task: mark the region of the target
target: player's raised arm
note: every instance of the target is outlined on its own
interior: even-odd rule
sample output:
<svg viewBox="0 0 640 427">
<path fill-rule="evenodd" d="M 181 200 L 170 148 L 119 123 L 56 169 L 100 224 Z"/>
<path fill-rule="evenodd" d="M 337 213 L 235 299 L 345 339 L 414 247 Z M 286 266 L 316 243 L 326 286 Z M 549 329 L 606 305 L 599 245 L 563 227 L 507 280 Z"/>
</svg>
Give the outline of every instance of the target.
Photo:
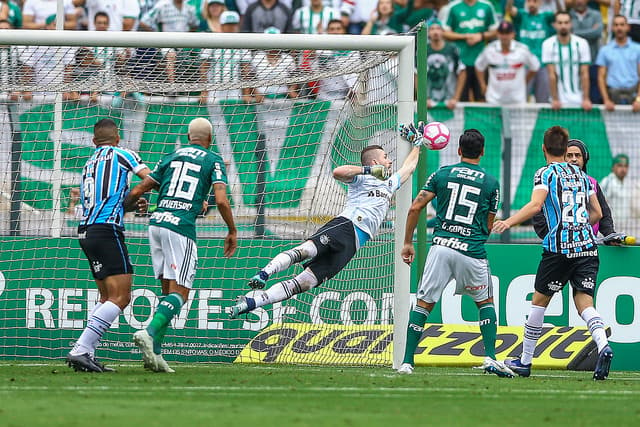
<svg viewBox="0 0 640 427">
<path fill-rule="evenodd" d="M 226 257 L 230 257 L 234 254 L 237 247 L 237 232 L 230 204 L 226 192 L 226 185 L 222 183 L 214 183 L 213 186 L 216 203 L 218 209 L 228 229 L 228 233 L 224 241 L 224 248 L 223 252 Z"/>
<path fill-rule="evenodd" d="M 420 151 L 420 146 L 414 146 L 398 171 L 400 177 L 401 185 L 412 175 L 416 168 L 418 163 Z"/>
</svg>

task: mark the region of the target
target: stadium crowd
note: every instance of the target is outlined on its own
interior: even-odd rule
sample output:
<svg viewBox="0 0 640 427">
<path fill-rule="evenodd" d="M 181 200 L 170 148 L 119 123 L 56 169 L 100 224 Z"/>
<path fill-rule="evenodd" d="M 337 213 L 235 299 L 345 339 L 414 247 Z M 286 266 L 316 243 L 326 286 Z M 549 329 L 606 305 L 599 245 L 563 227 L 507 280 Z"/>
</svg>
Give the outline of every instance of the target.
<svg viewBox="0 0 640 427">
<path fill-rule="evenodd" d="M 406 33 L 421 22 L 427 22 L 430 42 L 427 54 L 429 106 L 443 105 L 451 109 L 460 101 L 506 105 L 527 102 L 550 103 L 555 110 L 564 106 L 580 106 L 588 111 L 595 104 L 603 104 L 608 111 L 621 104 L 632 105 L 633 111 L 640 111 L 638 81 L 640 58 L 640 19 L 635 18 L 640 7 L 630 0 L 356 0 L 64 0 L 64 29 L 69 30 L 116 31 L 229 32 L 381 35 Z M 324 65 L 327 59 L 313 53 L 263 55 L 257 60 L 239 52 L 229 59 L 230 53 L 208 50 L 139 48 L 135 49 L 80 49 L 64 60 L 69 67 L 67 79 L 85 79 L 109 61 L 115 70 L 126 70 L 133 78 L 150 79 L 161 69 L 165 81 L 214 79 L 232 62 L 244 64 L 235 73 L 242 75 L 265 75 L 276 72 L 293 73 L 297 70 Z M 0 0 L 0 28 L 55 29 L 56 0 Z M 26 75 L 31 79 L 47 75 L 42 59 L 47 53 L 36 55 L 16 55 L 8 60 L 31 67 Z M 317 88 L 282 87 L 272 96 L 292 98 L 317 94 Z M 261 102 L 265 94 L 246 88 L 238 95 L 248 102 Z M 79 94 L 68 94 L 67 98 L 73 99 Z"/>
<path fill-rule="evenodd" d="M 71 30 L 106 31 L 236 32 L 277 33 L 390 35 L 409 32 L 421 22 L 427 22 L 429 41 L 427 52 L 427 101 L 429 108 L 439 105 L 453 110 L 458 102 L 485 102 L 491 105 L 516 105 L 528 102 L 549 103 L 551 108 L 576 107 L 589 111 L 597 103 L 610 112 L 618 105 L 630 105 L 634 112 L 640 111 L 640 17 L 640 3 L 628 0 L 239 0 L 64 0 L 64 29 Z M 267 99 L 309 97 L 332 99 L 360 96 L 351 90 L 357 76 L 346 75 L 300 85 L 288 85 L 284 77 L 305 71 L 337 68 L 337 64 L 351 59 L 355 52 L 335 51 L 297 52 L 274 50 L 252 54 L 239 49 L 161 49 L 146 47 L 126 49 L 105 47 L 68 50 L 62 55 L 66 82 L 84 81 L 106 72 L 124 75 L 137 81 L 186 84 L 205 81 L 216 85 L 249 78 L 272 83 L 268 88 L 226 86 L 224 95 L 196 92 L 203 103 L 211 97 L 242 100 L 247 103 L 260 103 Z M 55 74 L 55 47 L 34 47 L 14 49 L 0 46 L 0 79 L 5 85 L 12 79 L 38 85 L 50 83 Z M 0 29 L 56 29 L 57 0 L 0 0 Z M 119 108 L 127 97 L 142 103 L 152 90 L 141 88 L 140 92 L 110 92 L 112 106 Z M 71 91 L 64 94 L 65 100 L 77 100 L 84 96 L 95 102 L 98 93 Z M 12 92 L 11 99 L 30 99 L 30 92 Z M 624 177 L 618 173 L 617 188 L 621 187 Z"/>
</svg>

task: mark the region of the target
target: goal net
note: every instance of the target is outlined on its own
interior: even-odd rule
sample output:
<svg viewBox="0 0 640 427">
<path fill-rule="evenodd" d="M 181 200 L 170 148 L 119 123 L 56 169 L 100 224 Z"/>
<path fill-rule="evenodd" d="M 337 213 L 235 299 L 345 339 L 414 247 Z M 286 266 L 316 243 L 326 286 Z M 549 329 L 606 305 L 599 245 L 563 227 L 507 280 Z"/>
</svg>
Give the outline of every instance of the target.
<svg viewBox="0 0 640 427">
<path fill-rule="evenodd" d="M 239 232 L 238 250 L 231 259 L 222 257 L 222 242 L 227 230 L 210 197 L 208 212 L 197 221 L 199 263 L 194 287 L 180 314 L 173 320 L 162 351 L 169 362 L 265 362 L 343 364 L 390 364 L 393 320 L 408 310 L 408 279 L 394 279 L 396 229 L 402 220 L 399 210 L 410 202 L 410 188 L 402 189 L 377 238 L 367 244 L 338 276 L 312 291 L 285 302 L 258 309 L 238 320 L 230 320 L 223 310 L 248 289 L 246 281 L 279 252 L 295 246 L 343 208 L 347 188 L 332 178 L 332 168 L 344 164 L 359 164 L 359 151 L 371 143 L 384 146 L 397 169 L 409 149 L 396 141 L 398 117 L 410 122 L 413 114 L 413 42 L 410 37 L 366 36 L 366 45 L 362 37 L 243 34 L 204 35 L 200 34 L 67 33 L 55 31 L 7 31 L 0 33 L 0 119 L 2 144 L 0 154 L 0 359 L 63 358 L 79 335 L 98 296 L 87 262 L 76 240 L 76 229 L 81 213 L 79 187 L 82 167 L 93 151 L 92 127 L 101 118 L 111 118 L 120 126 L 121 146 L 136 151 L 152 170 L 161 157 L 187 144 L 187 125 L 195 117 L 205 117 L 213 123 L 213 149 L 225 159 L 229 181 L 228 191 Z M 153 276 L 146 234 L 149 217 L 130 214 L 125 217 L 126 238 L 134 269 L 132 302 L 105 335 L 97 354 L 101 359 L 123 361 L 141 360 L 131 341 L 132 332 L 149 324 L 161 290 Z M 271 284 L 302 271 L 298 265 L 270 279 Z M 397 281 L 406 289 L 393 292 Z M 151 210 L 157 197 L 150 195 Z"/>
</svg>

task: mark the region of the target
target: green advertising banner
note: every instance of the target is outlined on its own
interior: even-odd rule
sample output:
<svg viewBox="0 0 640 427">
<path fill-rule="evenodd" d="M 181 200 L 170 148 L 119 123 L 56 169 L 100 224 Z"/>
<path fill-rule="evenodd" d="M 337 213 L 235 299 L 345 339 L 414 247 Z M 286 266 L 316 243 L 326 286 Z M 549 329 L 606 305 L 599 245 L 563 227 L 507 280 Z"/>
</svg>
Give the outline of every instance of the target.
<svg viewBox="0 0 640 427">
<path fill-rule="evenodd" d="M 238 295 L 247 291 L 246 280 L 255 270 L 256 258 L 275 256 L 279 245 L 296 243 L 290 242 L 243 239 L 235 256 L 230 259 L 221 258 L 220 240 L 199 240 L 200 261 L 196 282 L 189 301 L 173 324 L 164 348 L 168 360 L 186 362 L 232 362 L 253 336 L 273 324 L 283 322 L 346 325 L 388 325 L 393 323 L 392 283 L 378 284 L 373 291 L 369 275 L 374 273 L 358 266 L 337 276 L 335 280 L 347 280 L 351 287 L 339 291 L 333 290 L 331 281 L 289 302 L 258 310 L 242 319 L 230 320 L 223 310 Z M 16 238 L 4 241 L 0 247 L 0 359 L 58 359 L 64 356 L 84 327 L 87 315 L 97 300 L 97 292 L 84 259 L 75 239 L 35 239 Z M 640 268 L 637 264 L 640 247 L 602 247 L 601 252 L 601 268 L 595 296 L 596 305 L 612 332 L 610 339 L 615 353 L 613 369 L 635 370 L 640 343 Z M 510 245 L 492 244 L 488 246 L 500 326 L 518 326 L 523 324 L 529 309 L 533 280 L 541 252 L 539 245 Z M 136 267 L 132 302 L 105 336 L 99 351 L 102 358 L 121 360 L 139 360 L 140 356 L 130 341 L 134 331 L 147 325 L 160 291 L 151 273 L 151 264 L 145 239 L 128 239 L 132 260 Z M 459 324 L 477 324 L 477 310 L 470 299 L 453 295 L 452 290 L 445 290 L 443 298 L 429 318 L 432 323 Z M 555 326 L 585 326 L 572 305 L 568 288 L 555 297 L 547 312 L 545 323 Z M 379 247 L 364 246 L 354 264 L 372 257 L 379 257 L 381 271 L 375 272 L 376 277 L 388 276 L 393 267 L 390 254 L 383 255 Z"/>
</svg>

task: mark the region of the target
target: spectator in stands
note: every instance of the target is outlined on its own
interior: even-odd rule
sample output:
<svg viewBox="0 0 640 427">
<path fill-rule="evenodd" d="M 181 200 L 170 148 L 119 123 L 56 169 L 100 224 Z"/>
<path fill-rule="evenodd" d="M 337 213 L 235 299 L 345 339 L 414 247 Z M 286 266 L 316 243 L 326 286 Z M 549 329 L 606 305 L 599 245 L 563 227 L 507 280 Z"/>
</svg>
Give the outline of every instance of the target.
<svg viewBox="0 0 640 427">
<path fill-rule="evenodd" d="M 17 29 L 22 28 L 23 22 L 22 9 L 12 0 L 0 0 L 0 20 L 7 20 L 11 27 Z"/>
<path fill-rule="evenodd" d="M 93 22 L 93 26 L 95 31 L 109 31 L 110 22 L 109 15 L 105 12 L 99 11 L 94 15 Z"/>
<path fill-rule="evenodd" d="M 205 104 L 215 100 L 220 101 L 239 100 L 242 95 L 239 82 L 248 76 L 251 62 L 251 55 L 248 50 L 240 49 L 203 49 L 200 55 L 202 61 L 201 70 L 202 79 L 209 84 L 215 84 L 223 87 L 214 92 L 211 100 L 209 99 L 210 91 L 202 91 L 200 97 L 201 103 Z M 220 16 L 221 29 L 223 33 L 235 33 L 239 32 L 240 24 L 240 17 L 238 13 L 233 11 L 224 11 Z"/>
<path fill-rule="evenodd" d="M 407 32 L 412 28 L 413 28 L 420 23 L 429 21 L 434 15 L 434 11 L 431 6 L 430 0 L 407 0 L 406 7 L 396 7 L 392 19 L 396 24 L 399 32 Z"/>
<path fill-rule="evenodd" d="M 195 7 L 189 4 L 184 0 L 159 0 L 146 14 L 141 17 L 139 26 L 142 31 L 183 32 L 198 30 L 199 22 L 196 15 L 196 11 Z"/>
<path fill-rule="evenodd" d="M 551 94 L 551 108 L 557 110 L 564 106 L 571 105 L 575 106 L 579 105 L 588 112 L 593 108 L 589 95 L 590 86 L 589 67 L 591 60 L 589 46 L 586 40 L 571 33 L 572 24 L 570 13 L 562 11 L 556 13 L 554 23 L 557 34 L 545 40 L 542 46 L 542 63 L 546 65 L 549 77 L 549 83 Z"/>
<path fill-rule="evenodd" d="M 574 4 L 570 12 L 572 19 L 573 34 L 581 37 L 588 41 L 592 60 L 592 64 L 589 66 L 590 88 L 590 98 L 593 103 L 602 104 L 602 97 L 598 89 L 597 78 L 597 66 L 593 63 L 596 59 L 602 36 L 603 28 L 602 16 L 599 10 L 591 8 L 587 6 L 588 0 L 574 0 Z"/>
<path fill-rule="evenodd" d="M 371 15 L 377 8 L 378 0 L 350 0 L 350 7 L 352 4 L 351 13 L 349 17 L 348 33 L 357 35 L 361 34 Z"/>
<path fill-rule="evenodd" d="M 487 41 L 495 37 L 498 24 L 495 10 L 490 3 L 479 0 L 454 0 L 449 6 L 440 11 L 445 38 L 455 42 L 459 50 L 461 60 L 467 69 L 466 80 L 461 99 L 463 101 L 482 101 L 481 87 L 474 70 L 475 60 L 482 51 Z"/>
<path fill-rule="evenodd" d="M 629 36 L 631 40 L 637 43 L 640 43 L 640 2 L 633 0 L 614 0 L 614 15 L 619 14 L 627 18 L 627 22 L 629 25 Z"/>
<path fill-rule="evenodd" d="M 60 77 L 56 70 L 60 63 L 64 66 L 64 71 L 63 80 L 68 83 L 71 79 L 73 69 L 72 64 L 74 60 L 76 49 L 72 47 L 44 46 L 27 46 L 19 50 L 20 54 L 19 58 L 22 65 L 20 72 L 27 84 L 31 84 L 38 85 L 43 87 L 52 83 L 60 83 Z M 45 21 L 45 30 L 56 30 L 56 15 L 50 15 Z M 63 94 L 63 99 L 73 98 L 73 94 L 67 92 Z"/>
<path fill-rule="evenodd" d="M 475 65 L 482 91 L 488 104 L 497 105 L 522 104 L 527 101 L 527 84 L 534 76 L 540 66 L 538 59 L 529 50 L 527 46 L 515 40 L 515 33 L 512 23 L 503 20 L 498 27 L 498 40 L 489 43 L 476 60 Z M 486 78 L 485 72 L 488 68 L 488 85 L 484 83 Z"/>
<path fill-rule="evenodd" d="M 69 191 L 69 202 L 65 213 L 74 219 L 78 220 L 82 219 L 83 209 L 80 196 L 80 188 L 76 187 L 72 187 Z"/>
<path fill-rule="evenodd" d="M 139 17 L 143 16 L 152 9 L 159 0 L 137 0 L 138 6 L 139 4 L 140 12 Z"/>
<path fill-rule="evenodd" d="M 57 0 L 26 0 L 23 5 L 23 29 L 46 29 L 46 22 L 47 18 L 57 13 Z M 76 20 L 75 9 L 71 0 L 63 0 L 64 8 L 64 29 L 69 30 L 76 30 Z"/>
<path fill-rule="evenodd" d="M 298 89 L 297 85 L 287 85 L 284 81 L 288 79 L 296 70 L 296 65 L 293 57 L 281 50 L 273 49 L 275 50 L 261 51 L 256 53 L 251 62 L 251 77 L 259 81 L 266 82 L 273 82 L 273 84 L 268 86 L 257 88 L 245 88 L 243 91 L 243 98 L 245 102 L 249 103 L 253 102 L 258 103 L 262 103 L 265 98 L 277 99 L 284 98 L 298 98 Z M 281 32 L 274 27 L 265 29 L 265 34 L 277 34 Z"/>
<path fill-rule="evenodd" d="M 102 63 L 97 60 L 93 50 L 87 47 L 80 47 L 75 51 L 73 63 L 70 66 L 70 76 L 69 80 L 74 83 L 83 82 L 93 77 L 97 77 L 102 67 Z M 97 103 L 99 93 L 95 91 L 81 91 L 73 91 L 68 93 L 66 99 L 69 100 L 77 101 L 81 100 L 82 95 L 88 95 L 90 103 Z"/>
<path fill-rule="evenodd" d="M 88 30 L 95 30 L 95 14 L 102 11 L 108 15 L 110 24 L 109 31 L 129 31 L 133 29 L 140 12 L 140 8 L 137 1 L 129 0 L 72 0 L 75 7 L 86 7 L 88 15 Z"/>
<path fill-rule="evenodd" d="M 629 158 L 626 154 L 620 153 L 613 157 L 611 173 L 601 180 L 600 185 L 611 209 L 613 219 L 618 229 L 630 234 L 636 233 L 638 227 L 637 222 L 640 215 L 640 202 L 638 199 L 640 196 L 640 190 L 637 183 L 628 177 L 629 167 Z"/>
<path fill-rule="evenodd" d="M 355 94 L 353 89 L 357 80 L 357 74 L 345 74 L 337 76 L 321 79 L 317 84 L 317 97 L 322 100 L 352 99 Z M 317 52 L 316 67 L 319 71 L 334 70 L 346 63 L 351 63 L 360 59 L 359 52 L 353 51 L 343 51 L 321 50 Z M 327 34 L 336 35 L 343 35 L 347 33 L 347 28 L 342 19 L 334 19 L 328 23 L 327 30 Z"/>
<path fill-rule="evenodd" d="M 513 0 L 508 0 L 506 10 L 509 11 L 516 29 L 516 39 L 526 45 L 533 54 L 541 61 L 542 47 L 543 41 L 555 33 L 552 25 L 555 16 L 553 11 L 540 11 L 542 0 L 526 0 L 524 9 L 519 9 L 513 6 Z M 528 89 L 528 93 L 532 93 L 537 103 L 547 103 L 550 99 L 550 94 L 548 74 L 546 67 L 541 67 L 530 82 Z"/>
<path fill-rule="evenodd" d="M 22 70 L 22 66 L 20 62 L 20 48 L 14 45 L 2 45 L 0 48 L 0 83 L 1 87 L 6 88 L 17 83 L 24 83 L 21 72 Z M 31 92 L 16 92 L 9 92 L 9 99 L 14 101 L 18 100 L 22 97 L 26 100 L 30 100 L 32 96 Z M 8 19 L 0 19 L 0 30 L 11 29 L 13 28 Z"/>
<path fill-rule="evenodd" d="M 550 12 L 554 14 L 560 11 L 565 11 L 567 8 L 564 0 L 541 0 L 540 7 L 540 12 Z M 571 0 L 568 1 L 571 2 Z"/>
<path fill-rule="evenodd" d="M 290 9 L 278 0 L 258 0 L 250 5 L 249 5 L 241 23 L 241 32 L 263 33 L 269 28 L 275 28 L 281 33 L 289 33 L 292 29 L 292 14 Z"/>
<path fill-rule="evenodd" d="M 613 39 L 598 52 L 596 63 L 598 67 L 598 83 L 605 107 L 609 111 L 613 111 L 616 104 L 622 104 L 631 105 L 634 112 L 640 111 L 640 91 L 638 87 L 640 71 L 640 45 L 630 40 L 628 36 L 629 28 L 626 17 L 617 14 L 613 19 Z"/>
<path fill-rule="evenodd" d="M 363 29 L 361 34 L 366 35 L 378 35 L 395 34 L 401 31 L 402 27 L 398 28 L 392 20 L 394 12 L 393 0 L 378 0 L 376 8 L 371 12 L 370 17 Z"/>
<path fill-rule="evenodd" d="M 202 16 L 203 18 L 200 25 L 200 31 L 217 33 L 222 31 L 220 17 L 225 10 L 226 9 L 224 0 L 206 0 L 205 5 L 202 10 Z"/>
<path fill-rule="evenodd" d="M 139 26 L 142 31 L 182 32 L 195 31 L 199 28 L 199 21 L 196 15 L 196 8 L 184 0 L 160 0 L 141 18 Z M 176 81 L 176 70 L 179 69 L 181 74 L 187 73 L 195 79 L 198 79 L 198 73 L 199 65 L 193 63 L 198 56 L 198 52 L 196 52 L 192 49 L 163 49 L 160 53 L 164 55 L 164 60 L 166 76 L 166 80 L 171 83 Z M 185 63 L 183 65 L 189 69 L 181 68 L 176 63 L 180 61 Z"/>
<path fill-rule="evenodd" d="M 466 79 L 466 69 L 460 61 L 459 52 L 455 44 L 447 42 L 444 38 L 444 34 L 441 22 L 438 20 L 431 20 L 428 25 L 428 32 L 429 42 L 427 50 L 427 105 L 429 109 L 439 104 L 443 104 L 450 109 L 454 109 L 461 95 Z"/>
<path fill-rule="evenodd" d="M 310 0 L 310 5 L 299 8 L 293 13 L 292 22 L 292 27 L 295 32 L 306 34 L 321 34 L 325 32 L 329 22 L 335 19 L 340 19 L 341 15 L 339 11 L 323 4 L 323 0 Z"/>
</svg>

